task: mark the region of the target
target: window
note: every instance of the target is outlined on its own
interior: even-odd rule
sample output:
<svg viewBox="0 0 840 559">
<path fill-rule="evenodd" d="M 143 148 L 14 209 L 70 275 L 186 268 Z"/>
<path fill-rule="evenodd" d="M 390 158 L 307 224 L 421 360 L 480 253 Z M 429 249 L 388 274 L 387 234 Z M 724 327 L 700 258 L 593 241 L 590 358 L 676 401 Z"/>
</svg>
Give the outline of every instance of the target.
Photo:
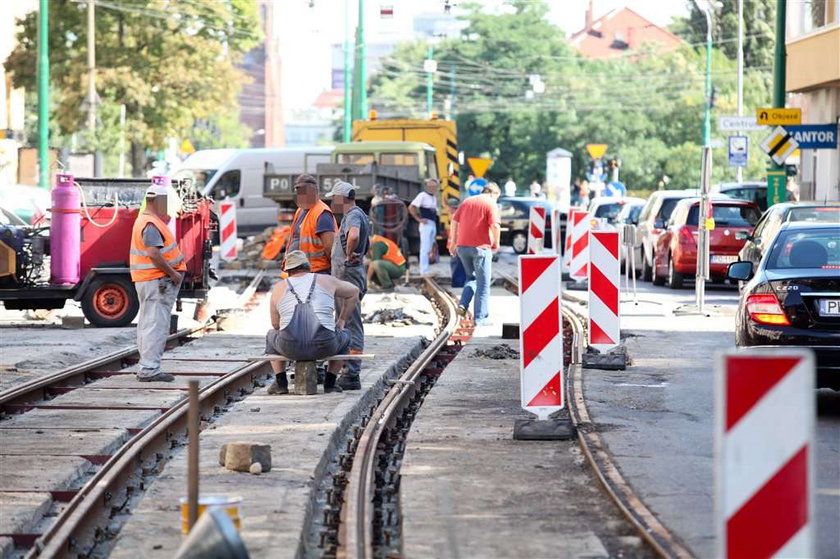
<svg viewBox="0 0 840 559">
<path fill-rule="evenodd" d="M 431 152 L 425 152 L 426 164 L 426 171 L 428 178 L 439 179 L 439 176 L 435 153 Z M 450 169 L 450 173 L 454 172 L 454 169 Z"/>
<path fill-rule="evenodd" d="M 219 179 L 213 187 L 212 191 L 212 195 L 215 200 L 222 200 L 226 198 L 234 197 L 238 195 L 240 191 L 241 181 L 241 171 L 237 170 L 232 170 L 224 173 Z"/>
<path fill-rule="evenodd" d="M 502 219 L 522 219 L 529 218 L 523 206 L 505 201 L 499 201 L 500 217 Z"/>
<path fill-rule="evenodd" d="M 623 206 L 622 204 L 614 203 L 600 205 L 595 212 L 595 217 L 602 218 L 606 218 L 609 223 L 614 223 L 617 217 Z"/>
<path fill-rule="evenodd" d="M 716 227 L 751 227 L 755 225 L 760 218 L 760 212 L 753 207 L 747 206 L 734 206 L 713 204 L 712 212 Z M 687 217 L 686 224 L 696 226 L 698 225 L 699 213 L 699 204 L 695 204 L 690 209 Z"/>
<path fill-rule="evenodd" d="M 663 223 L 668 221 L 677 204 L 681 200 L 678 198 L 667 198 L 662 200 L 662 204 L 660 208 L 658 213 L 659 217 Z"/>
<path fill-rule="evenodd" d="M 338 163 L 344 164 L 367 165 L 374 162 L 375 158 L 373 153 L 343 153 L 338 155 Z"/>
<path fill-rule="evenodd" d="M 380 165 L 418 167 L 418 157 L 416 153 L 384 153 L 380 155 Z"/>
<path fill-rule="evenodd" d="M 784 231 L 777 237 L 767 261 L 766 269 L 782 269 L 799 268 L 822 269 L 840 269 L 840 228 Z"/>
</svg>

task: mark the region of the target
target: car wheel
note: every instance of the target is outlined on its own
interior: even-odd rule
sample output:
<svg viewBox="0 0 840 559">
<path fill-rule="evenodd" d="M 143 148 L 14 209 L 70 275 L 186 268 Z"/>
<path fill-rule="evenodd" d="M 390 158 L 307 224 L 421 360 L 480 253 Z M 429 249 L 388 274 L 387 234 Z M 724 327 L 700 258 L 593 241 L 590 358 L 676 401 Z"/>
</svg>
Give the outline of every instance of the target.
<svg viewBox="0 0 840 559">
<path fill-rule="evenodd" d="M 683 287 L 684 279 L 684 275 L 680 273 L 675 270 L 674 261 L 672 255 L 669 255 L 668 278 L 668 284 L 671 289 L 680 289 Z"/>
<path fill-rule="evenodd" d="M 653 267 L 648 261 L 645 255 L 643 247 L 641 248 L 642 270 L 642 281 L 653 281 Z"/>
<path fill-rule="evenodd" d="M 130 324 L 139 311 L 139 301 L 133 283 L 126 277 L 115 275 L 98 276 L 93 280 L 83 296 L 81 302 L 83 313 L 90 323 L 98 327 L 123 327 Z"/>
<path fill-rule="evenodd" d="M 527 250 L 527 245 L 528 239 L 524 232 L 516 232 L 512 234 L 511 242 L 511 246 L 516 254 L 524 254 Z"/>
</svg>

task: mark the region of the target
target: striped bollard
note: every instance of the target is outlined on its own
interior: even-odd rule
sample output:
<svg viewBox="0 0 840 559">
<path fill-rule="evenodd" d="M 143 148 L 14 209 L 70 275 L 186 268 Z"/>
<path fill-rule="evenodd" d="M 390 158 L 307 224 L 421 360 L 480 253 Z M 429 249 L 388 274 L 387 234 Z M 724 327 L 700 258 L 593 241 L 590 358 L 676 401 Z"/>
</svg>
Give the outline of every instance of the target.
<svg viewBox="0 0 840 559">
<path fill-rule="evenodd" d="M 236 244 L 237 238 L 236 211 L 234 202 L 226 200 L 219 203 L 220 250 L 221 258 L 226 261 L 231 261 L 236 259 L 237 255 L 237 248 Z"/>
<path fill-rule="evenodd" d="M 715 519 L 718 536 L 717 556 L 731 559 L 761 557 L 814 557 L 814 504 L 813 495 L 815 400 L 814 356 L 809 350 L 764 348 L 745 351 L 729 351 L 718 356 L 715 381 Z"/>
<path fill-rule="evenodd" d="M 567 224 L 564 247 L 562 257 L 562 272 L 567 275 L 570 274 L 571 266 L 572 242 L 573 213 L 579 210 L 571 208 L 567 215 Z"/>
<path fill-rule="evenodd" d="M 563 267 L 562 258 L 563 253 L 562 248 L 562 239 L 560 223 L 561 219 L 561 211 L 557 208 L 552 208 L 551 217 L 551 230 L 552 250 L 550 251 L 561 257 L 561 272 Z"/>
<path fill-rule="evenodd" d="M 572 212 L 570 219 L 572 224 L 572 238 L 571 242 L 572 246 L 570 266 L 570 275 L 573 280 L 578 281 L 584 281 L 587 277 L 587 266 L 589 235 L 588 237 L 589 225 L 588 213 L 584 211 L 579 210 Z"/>
<path fill-rule="evenodd" d="M 521 440 L 553 440 L 570 438 L 574 432 L 569 420 L 549 420 L 549 415 L 564 408 L 564 389 L 563 334 L 561 307 L 561 280 L 560 259 L 559 255 L 522 255 L 518 261 L 520 309 L 520 393 L 521 405 L 524 410 L 537 416 L 537 420 L 516 420 L 514 428 L 514 438 Z"/>
<path fill-rule="evenodd" d="M 601 352 L 606 352 L 619 345 L 620 339 L 619 306 L 620 280 L 619 253 L 619 236 L 617 231 L 590 231 L 589 236 L 589 284 L 588 327 L 589 345 Z"/>
<path fill-rule="evenodd" d="M 533 206 L 530 208 L 529 221 L 528 243 L 527 250 L 528 254 L 537 254 L 542 252 L 544 248 L 544 236 L 546 217 L 546 209 L 542 206 Z"/>
</svg>

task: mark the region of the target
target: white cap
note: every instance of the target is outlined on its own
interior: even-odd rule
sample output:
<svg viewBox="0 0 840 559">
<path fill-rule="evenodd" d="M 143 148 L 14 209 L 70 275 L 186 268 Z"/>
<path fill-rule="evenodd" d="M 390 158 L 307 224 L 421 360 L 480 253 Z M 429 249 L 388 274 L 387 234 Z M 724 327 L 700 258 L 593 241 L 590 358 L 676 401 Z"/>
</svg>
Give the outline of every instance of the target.
<svg viewBox="0 0 840 559">
<path fill-rule="evenodd" d="M 169 189 L 165 186 L 157 184 L 151 184 L 147 189 L 145 193 L 145 197 L 167 196 L 169 193 Z"/>
</svg>

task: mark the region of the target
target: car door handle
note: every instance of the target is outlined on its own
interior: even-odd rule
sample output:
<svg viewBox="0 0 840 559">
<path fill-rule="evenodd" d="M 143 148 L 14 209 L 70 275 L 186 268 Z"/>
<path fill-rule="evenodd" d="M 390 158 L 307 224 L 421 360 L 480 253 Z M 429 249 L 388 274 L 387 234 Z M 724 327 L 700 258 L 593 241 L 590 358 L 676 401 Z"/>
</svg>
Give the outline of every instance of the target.
<svg viewBox="0 0 840 559">
<path fill-rule="evenodd" d="M 244 207 L 245 203 L 245 201 L 244 197 L 240 197 L 239 202 L 240 207 Z"/>
</svg>

